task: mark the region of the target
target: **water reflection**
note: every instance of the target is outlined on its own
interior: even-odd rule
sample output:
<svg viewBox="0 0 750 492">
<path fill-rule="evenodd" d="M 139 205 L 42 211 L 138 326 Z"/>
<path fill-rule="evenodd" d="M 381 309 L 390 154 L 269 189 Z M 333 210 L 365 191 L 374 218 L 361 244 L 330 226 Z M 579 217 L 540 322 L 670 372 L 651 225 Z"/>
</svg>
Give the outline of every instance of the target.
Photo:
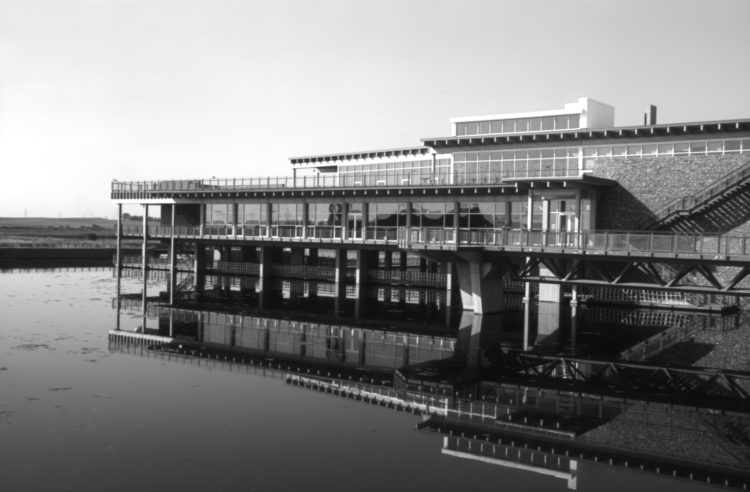
<svg viewBox="0 0 750 492">
<path fill-rule="evenodd" d="M 485 316 L 453 311 L 431 293 L 403 294 L 408 289 L 369 289 L 364 310 L 349 295 L 337 303 L 319 283 L 277 283 L 269 302 L 262 302 L 257 294 L 223 289 L 170 306 L 128 295 L 117 298 L 118 326 L 108 334 L 111 351 L 280 378 L 290 385 L 423 416 L 416 429 L 442 434 L 442 453 L 563 479 L 568 488 L 586 489 L 587 474 L 598 475 L 602 465 L 630 476 L 648 477 L 650 481 L 675 480 L 686 487 L 710 484 L 747 489 L 750 479 L 750 372 L 686 368 L 706 352 L 681 350 L 698 336 L 709 337 L 736 330 L 738 318 L 687 312 L 590 307 L 560 303 L 537 303 L 527 309 L 519 296 L 506 296 L 505 312 Z M 121 320 L 121 311 L 136 310 L 138 315 Z"/>
</svg>

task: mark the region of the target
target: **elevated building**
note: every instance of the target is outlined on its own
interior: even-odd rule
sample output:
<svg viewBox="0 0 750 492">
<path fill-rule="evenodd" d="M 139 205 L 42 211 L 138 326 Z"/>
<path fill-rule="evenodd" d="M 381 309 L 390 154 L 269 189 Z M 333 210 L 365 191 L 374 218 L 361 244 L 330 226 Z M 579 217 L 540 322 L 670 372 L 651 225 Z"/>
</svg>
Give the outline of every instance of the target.
<svg viewBox="0 0 750 492">
<path fill-rule="evenodd" d="M 556 110 L 450 119 L 451 135 L 424 139 L 414 147 L 291 158 L 292 176 L 218 179 L 112 182 L 112 199 L 120 204 L 142 204 L 146 209 L 143 226 L 119 228 L 120 236 L 143 236 L 143 268 L 147 268 L 146 242 L 149 237 L 170 241 L 172 285 L 176 286 L 176 253 L 188 251 L 194 256 L 194 289 L 205 289 L 206 250 L 215 250 L 229 273 L 241 271 L 257 277 L 260 290 L 279 264 L 306 270 L 322 267 L 322 258 L 330 257 L 331 279 L 345 296 L 346 284 L 362 286 L 377 278 L 399 283 L 428 278 L 437 286 L 460 293 L 462 309 L 485 313 L 500 309 L 502 296 L 515 283 L 524 282 L 526 299 L 533 295 L 532 285 L 539 285 L 539 299 L 559 302 L 567 287 L 575 299 L 581 288 L 596 296 L 613 290 L 639 299 L 642 293 L 658 293 L 671 302 L 696 304 L 695 295 L 747 295 L 750 223 L 750 119 L 657 125 L 654 110 L 642 126 L 614 127 L 614 108 L 586 97 Z M 161 224 L 147 224 L 148 206 L 161 206 Z"/>
</svg>

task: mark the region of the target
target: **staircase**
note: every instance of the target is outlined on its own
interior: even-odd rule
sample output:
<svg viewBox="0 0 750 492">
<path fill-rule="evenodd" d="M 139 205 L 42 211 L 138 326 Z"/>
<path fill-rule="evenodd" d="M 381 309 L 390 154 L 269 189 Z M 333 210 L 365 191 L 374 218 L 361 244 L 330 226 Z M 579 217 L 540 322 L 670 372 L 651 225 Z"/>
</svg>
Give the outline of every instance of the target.
<svg viewBox="0 0 750 492">
<path fill-rule="evenodd" d="M 699 231 L 704 232 L 725 233 L 750 220 L 750 160 L 738 168 L 724 176 L 693 196 L 678 198 L 655 212 L 655 216 L 640 225 L 644 229 L 680 232 L 690 232 Z"/>
</svg>

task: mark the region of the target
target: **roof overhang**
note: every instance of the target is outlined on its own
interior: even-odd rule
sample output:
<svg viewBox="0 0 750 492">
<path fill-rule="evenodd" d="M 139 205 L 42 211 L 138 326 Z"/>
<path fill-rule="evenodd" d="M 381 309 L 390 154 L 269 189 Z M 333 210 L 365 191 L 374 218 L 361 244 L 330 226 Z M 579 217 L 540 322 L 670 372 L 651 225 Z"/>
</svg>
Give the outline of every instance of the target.
<svg viewBox="0 0 750 492">
<path fill-rule="evenodd" d="M 629 140 L 627 139 L 673 136 L 704 136 L 708 138 L 715 137 L 719 134 L 729 134 L 743 132 L 750 132 L 750 119 L 722 121 L 637 126 L 602 129 L 542 132 L 508 135 L 454 136 L 421 139 L 425 146 L 436 149 L 490 145 L 494 146 L 524 144 L 606 140 L 615 139 Z"/>
</svg>

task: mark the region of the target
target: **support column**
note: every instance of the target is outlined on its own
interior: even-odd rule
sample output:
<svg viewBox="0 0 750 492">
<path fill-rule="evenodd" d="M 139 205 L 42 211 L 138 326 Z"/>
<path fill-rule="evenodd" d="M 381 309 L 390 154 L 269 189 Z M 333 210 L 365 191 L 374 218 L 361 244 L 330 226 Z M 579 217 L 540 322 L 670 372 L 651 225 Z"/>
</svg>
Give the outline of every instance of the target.
<svg viewBox="0 0 750 492">
<path fill-rule="evenodd" d="M 559 303 L 562 301 L 563 291 L 562 286 L 563 285 L 539 282 L 539 302 L 550 302 Z M 539 277 L 553 277 L 555 276 L 547 267 L 540 263 L 539 268 Z"/>
<path fill-rule="evenodd" d="M 121 274 L 122 236 L 122 204 L 118 202 L 118 208 L 116 230 L 116 253 L 115 266 L 116 268 L 118 281 L 119 281 Z"/>
<path fill-rule="evenodd" d="M 143 276 L 142 293 L 142 306 L 143 324 L 144 334 L 145 332 L 145 327 L 147 307 L 147 292 L 148 270 L 147 244 L 148 236 L 148 211 L 149 207 L 147 203 L 142 206 L 144 211 L 142 223 L 143 229 L 142 238 L 143 236 L 142 245 L 142 272 Z"/>
<path fill-rule="evenodd" d="M 280 258 L 281 248 L 274 246 L 260 246 L 259 271 L 259 281 L 261 288 L 259 295 L 259 307 L 262 308 L 266 306 L 270 301 L 271 292 L 272 266 L 275 263 L 280 263 Z"/>
<path fill-rule="evenodd" d="M 202 294 L 205 290 L 206 255 L 206 247 L 204 244 L 196 243 L 194 249 L 195 254 L 194 273 L 194 289 L 197 295 Z"/>
<path fill-rule="evenodd" d="M 347 250 L 340 248 L 335 249 L 335 257 L 334 261 L 335 265 L 335 275 L 334 279 L 335 285 L 336 299 L 342 300 L 346 299 L 346 278 L 347 256 Z"/>
<path fill-rule="evenodd" d="M 504 310 L 504 294 L 503 279 L 505 272 L 502 268 L 491 262 L 483 261 L 479 253 L 461 253 L 457 255 L 464 260 L 456 263 L 458 274 L 459 285 L 464 310 L 472 310 L 476 314 L 485 314 L 495 312 L 500 312 Z"/>
<path fill-rule="evenodd" d="M 170 305 L 174 305 L 176 295 L 175 291 L 177 287 L 176 279 L 177 275 L 176 268 L 176 252 L 175 233 L 176 211 L 176 205 L 172 203 L 171 207 L 170 234 L 169 257 L 170 264 L 169 265 L 169 280 L 168 284 L 169 302 Z M 170 311 L 170 326 L 171 324 L 171 309 Z"/>
<path fill-rule="evenodd" d="M 524 329 L 523 340 L 523 351 L 529 350 L 530 346 L 530 333 L 531 311 L 531 286 L 530 282 L 525 282 L 524 285 L 525 287 L 523 300 L 524 310 L 524 320 L 523 325 Z"/>
<path fill-rule="evenodd" d="M 371 270 L 377 269 L 378 265 L 378 251 L 366 250 L 357 250 L 356 269 L 356 288 L 357 294 L 356 298 L 355 311 L 358 315 L 363 313 L 367 309 L 363 309 L 366 305 L 368 300 L 369 274 Z"/>
</svg>

